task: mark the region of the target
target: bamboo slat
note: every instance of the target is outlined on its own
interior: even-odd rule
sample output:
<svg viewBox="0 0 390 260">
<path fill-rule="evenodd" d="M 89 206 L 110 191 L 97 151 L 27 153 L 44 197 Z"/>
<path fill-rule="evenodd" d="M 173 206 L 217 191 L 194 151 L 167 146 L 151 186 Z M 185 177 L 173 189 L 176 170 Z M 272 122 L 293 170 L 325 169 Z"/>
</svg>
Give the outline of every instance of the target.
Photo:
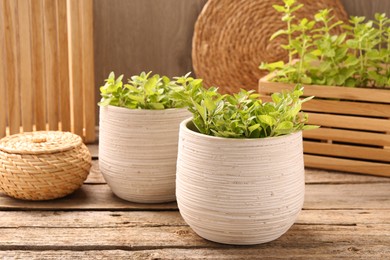
<svg viewBox="0 0 390 260">
<path fill-rule="evenodd" d="M 66 0 L 57 0 L 57 11 L 58 41 L 59 70 L 59 80 L 58 80 L 60 96 L 60 105 L 61 109 L 60 111 L 61 131 L 71 131 L 70 110 L 70 99 L 69 76 L 69 70 L 68 47 L 68 34 L 67 17 L 67 13 Z"/>
<path fill-rule="evenodd" d="M 70 57 L 69 55 L 70 70 L 71 74 L 70 81 L 71 107 L 71 113 L 72 131 L 77 134 L 81 136 L 83 135 L 83 91 L 82 87 L 83 81 L 82 76 L 82 32 L 80 26 L 79 26 L 81 18 L 80 15 L 80 6 L 82 1 L 74 0 L 68 0 L 67 3 L 69 36 L 68 34 L 68 42 Z"/>
<path fill-rule="evenodd" d="M 6 102 L 0 102 L 0 138 L 4 137 L 6 135 L 7 119 L 7 109 Z M 5 68 L 5 64 L 4 62 L 0 62 L 0 96 L 3 97 L 3 101 L 7 94 L 6 93 Z M 0 12 L 0 39 L 4 39 L 5 35 L 4 30 L 5 32 L 4 21 L 3 12 Z M 0 45 L 0 61 L 4 61 L 5 59 L 5 54 L 4 45 Z M 2 8 L 5 6 L 1 2 L 0 7 Z"/>
<path fill-rule="evenodd" d="M 35 124 L 36 130 L 46 130 L 46 123 L 47 119 L 46 110 L 46 106 L 47 100 L 46 95 L 44 75 L 45 75 L 45 59 L 43 23 L 43 0 L 36 0 L 30 2 L 31 6 L 31 25 L 32 65 L 32 71 L 33 77 L 32 82 L 32 86 L 34 90 L 34 97 L 35 101 L 34 106 L 34 110 Z"/>
<path fill-rule="evenodd" d="M 84 117 L 83 119 L 85 123 L 85 142 L 93 142 L 95 139 L 95 91 L 94 73 L 93 50 L 93 0 L 85 0 L 81 2 L 81 9 L 82 17 L 81 15 L 82 33 L 82 53 L 83 51 L 82 68 L 83 73 L 82 78 L 82 82 L 84 102 L 85 108 L 83 113 Z"/>
<path fill-rule="evenodd" d="M 9 129 L 11 134 L 18 133 L 20 130 L 21 111 L 19 98 L 20 94 L 20 89 L 18 77 L 17 64 L 17 57 L 18 55 L 16 47 L 17 39 L 18 35 L 17 30 L 17 2 L 10 0 L 2 0 L 2 6 L 4 21 L 5 34 L 4 41 L 5 45 L 6 77 L 6 81 L 8 105 L 8 117 Z"/>
<path fill-rule="evenodd" d="M 47 110 L 49 130 L 58 130 L 59 116 L 59 86 L 58 82 L 59 74 L 58 48 L 57 41 L 57 24 L 56 17 L 57 1 L 49 0 L 44 0 L 44 17 L 45 61 L 45 78 L 47 97 Z"/>
<path fill-rule="evenodd" d="M 18 0 L 18 13 L 19 35 L 19 41 L 18 43 L 20 59 L 19 60 L 18 69 L 20 78 L 21 98 L 21 109 L 23 132 L 31 132 L 33 129 L 33 122 L 34 118 L 31 112 L 34 111 L 33 102 L 32 74 L 31 47 L 30 13 L 30 0 Z"/>
</svg>

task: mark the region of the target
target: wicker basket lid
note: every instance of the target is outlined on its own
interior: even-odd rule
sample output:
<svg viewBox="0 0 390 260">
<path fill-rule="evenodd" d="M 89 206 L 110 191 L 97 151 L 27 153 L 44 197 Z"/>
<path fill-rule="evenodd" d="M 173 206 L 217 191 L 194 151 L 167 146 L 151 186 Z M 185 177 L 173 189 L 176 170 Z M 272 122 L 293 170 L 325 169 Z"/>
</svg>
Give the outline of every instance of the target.
<svg viewBox="0 0 390 260">
<path fill-rule="evenodd" d="M 11 154 L 49 154 L 66 151 L 77 147 L 82 144 L 82 139 L 77 135 L 73 134 L 69 132 L 53 131 L 38 131 L 36 132 L 28 132 L 20 134 L 17 134 L 2 138 L 0 141 L 0 151 Z"/>
<path fill-rule="evenodd" d="M 202 78 L 206 86 L 215 86 L 220 88 L 222 92 L 234 93 L 240 88 L 251 89 L 257 89 L 258 80 L 268 72 L 258 69 L 261 62 L 273 62 L 281 60 L 288 61 L 288 53 L 279 46 L 287 42 L 286 37 L 279 37 L 270 42 L 269 40 L 272 34 L 278 30 L 286 27 L 285 23 L 281 21 L 282 14 L 273 9 L 272 4 L 283 4 L 282 1 L 266 0 L 208 0 L 197 20 L 194 30 L 192 56 L 194 71 L 197 77 Z M 306 6 L 295 12 L 298 19 L 307 18 L 312 19 L 315 13 L 322 9 L 331 8 L 336 20 L 348 21 L 348 16 L 339 0 L 298 0 Z"/>
</svg>

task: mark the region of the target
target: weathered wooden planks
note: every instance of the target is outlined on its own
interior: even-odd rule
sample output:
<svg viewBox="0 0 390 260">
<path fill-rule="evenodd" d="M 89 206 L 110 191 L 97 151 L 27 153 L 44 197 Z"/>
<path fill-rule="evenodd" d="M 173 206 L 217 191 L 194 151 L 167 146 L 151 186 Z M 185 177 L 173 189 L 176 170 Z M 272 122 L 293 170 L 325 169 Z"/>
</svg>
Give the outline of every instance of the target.
<svg viewBox="0 0 390 260">
<path fill-rule="evenodd" d="M 11 198 L 0 192 L 0 209 L 17 209 L 21 210 L 32 209 L 30 210 L 45 209 L 68 210 L 70 209 L 89 210 L 121 210 L 119 209 L 136 210 L 146 209 L 155 210 L 164 210 L 177 209 L 176 203 L 156 204 L 141 204 L 128 202 L 117 197 L 113 194 L 107 185 L 84 185 L 84 186 L 69 196 L 57 200 L 36 202 L 19 200 Z"/>
<path fill-rule="evenodd" d="M 0 250 L 79 250 L 113 250 L 117 249 L 130 250 L 137 250 L 171 248 L 183 248 L 194 249 L 198 248 L 219 249 L 224 251 L 230 248 L 237 250 L 237 247 L 223 245 L 205 240 L 194 233 L 188 226 L 182 227 L 173 227 L 135 227 L 121 228 L 121 233 L 115 228 L 60 228 L 9 228 L 0 230 L 1 239 L 8 242 L 0 245 Z M 319 248 L 324 248 L 323 255 L 329 255 L 329 249 L 338 250 L 337 254 L 349 252 L 348 248 L 353 247 L 367 254 L 371 251 L 371 246 L 382 246 L 382 251 L 388 254 L 390 249 L 385 247 L 390 243 L 390 237 L 386 235 L 390 230 L 390 225 L 375 225 L 374 227 L 366 225 L 347 226 L 331 225 L 298 225 L 293 226 L 289 231 L 277 240 L 264 245 L 250 246 L 252 250 L 257 249 L 259 255 L 262 250 L 272 249 L 277 251 L 277 255 L 287 255 L 291 257 L 287 250 L 282 252 L 277 249 L 283 248 L 298 251 L 301 255 L 318 253 Z M 29 237 L 22 242 L 21 237 Z M 351 256 L 351 252 L 347 253 Z"/>
<path fill-rule="evenodd" d="M 0 217 L 2 220 L 1 227 L 6 228 L 30 228 L 34 227 L 39 228 L 95 228 L 98 222 L 100 228 L 117 228 L 140 227 L 155 227 L 168 226 L 175 227 L 188 226 L 185 222 L 178 211 L 148 211 L 145 210 L 141 211 L 54 211 L 0 211 Z M 390 225 L 390 209 L 378 210 L 339 210 L 325 209 L 323 210 L 303 210 L 299 215 L 296 224 L 309 225 L 337 225 L 352 226 L 360 224 L 386 224 Z"/>
<path fill-rule="evenodd" d="M 187 259 L 257 259 L 259 255 L 263 258 L 282 259 L 337 259 L 341 258 L 352 259 L 377 259 L 390 257 L 390 248 L 386 245 L 390 244 L 390 178 L 330 172 L 306 169 L 306 195 L 304 208 L 292 228 L 280 238 L 272 242 L 261 245 L 242 247 L 224 245 L 207 241 L 196 235 L 180 216 L 175 203 L 163 204 L 139 204 L 127 202 L 116 198 L 105 184 L 96 184 L 104 182 L 98 169 L 94 169 L 91 173 L 95 182 L 91 181 L 74 194 L 63 199 L 43 202 L 29 202 L 11 199 L 0 194 L 0 258 L 51 258 L 73 259 L 77 258 L 94 259 L 101 257 L 120 259 L 138 258 Z M 93 161 L 95 168 L 99 161 Z"/>
<path fill-rule="evenodd" d="M 131 251 L 122 248 L 118 248 L 110 250 L 92 250 L 88 251 L 62 250 L 30 251 L 24 250 L 6 251 L 0 252 L 0 255 L 6 258 L 17 259 L 55 259 L 59 258 L 64 259 L 121 259 L 125 260 L 132 259 L 168 259 L 172 260 L 205 259 L 224 259 L 228 260 L 247 259 L 383 259 L 389 255 L 389 248 L 383 245 L 370 245 L 370 247 L 328 243 L 316 248 L 310 245 L 305 245 L 308 247 L 295 249 L 290 247 L 276 246 L 271 247 L 265 246 L 258 248 L 244 247 L 240 248 L 218 248 L 214 249 L 208 248 L 169 248 L 149 250 Z"/>
<path fill-rule="evenodd" d="M 376 183 L 375 185 L 363 183 L 357 184 L 325 184 L 307 185 L 304 209 L 324 209 L 328 208 L 337 209 L 388 209 L 390 204 L 390 194 L 389 183 Z M 66 210 L 70 209 L 91 210 L 96 209 L 103 210 L 138 210 L 149 209 L 160 210 L 177 209 L 176 203 L 158 204 L 140 204 L 128 202 L 117 198 L 111 191 L 107 185 L 84 185 L 82 188 L 71 195 L 61 199 L 51 201 L 35 202 L 17 200 L 10 198 L 4 194 L 0 193 L 0 209 L 35 209 L 33 210 L 45 209 Z"/>
</svg>

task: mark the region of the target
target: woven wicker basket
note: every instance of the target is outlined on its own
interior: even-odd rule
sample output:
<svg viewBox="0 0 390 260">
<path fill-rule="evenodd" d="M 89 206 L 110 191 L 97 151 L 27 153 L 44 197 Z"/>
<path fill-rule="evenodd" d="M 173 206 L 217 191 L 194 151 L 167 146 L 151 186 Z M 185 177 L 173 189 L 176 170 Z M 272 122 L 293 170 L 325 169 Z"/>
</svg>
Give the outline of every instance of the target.
<svg viewBox="0 0 390 260">
<path fill-rule="evenodd" d="M 279 46 L 286 43 L 286 38 L 279 37 L 270 42 L 270 36 L 279 29 L 285 28 L 285 23 L 281 21 L 281 14 L 273 9 L 272 4 L 282 4 L 282 1 L 266 0 L 209 0 L 203 9 L 196 23 L 193 38 L 192 60 L 195 73 L 197 77 L 203 78 L 206 86 L 218 86 L 223 92 L 236 93 L 240 88 L 251 89 L 257 89 L 258 80 L 267 73 L 258 69 L 261 62 L 271 62 L 288 59 L 287 52 Z M 347 21 L 348 17 L 339 0 L 298 0 L 306 6 L 296 12 L 297 18 L 312 18 L 315 13 L 321 9 L 332 8 L 335 19 Z"/>
<path fill-rule="evenodd" d="M 68 195 L 80 187 L 88 176 L 91 163 L 91 157 L 88 148 L 82 143 L 82 139 L 78 136 L 69 132 L 49 131 L 34 132 L 14 135 L 6 137 L 0 140 L 0 189 L 10 196 L 15 198 L 29 200 L 46 200 L 58 198 Z"/>
</svg>

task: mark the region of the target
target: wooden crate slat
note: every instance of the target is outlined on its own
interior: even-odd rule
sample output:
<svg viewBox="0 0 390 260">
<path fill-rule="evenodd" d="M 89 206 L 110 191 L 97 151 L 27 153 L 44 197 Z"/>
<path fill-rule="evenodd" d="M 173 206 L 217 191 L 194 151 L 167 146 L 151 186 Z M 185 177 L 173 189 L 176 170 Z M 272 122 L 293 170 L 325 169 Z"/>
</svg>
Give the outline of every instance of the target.
<svg viewBox="0 0 390 260">
<path fill-rule="evenodd" d="M 308 102 L 304 103 L 302 109 L 306 112 L 318 112 L 335 114 L 348 115 L 355 115 L 368 118 L 375 117 L 390 118 L 390 112 L 389 105 L 385 104 L 376 103 L 358 102 L 350 101 L 330 100 L 313 99 Z M 264 96 L 270 93 L 261 93 L 264 95 L 260 98 L 264 103 L 264 101 L 268 102 L 272 101 L 271 96 Z"/>
<path fill-rule="evenodd" d="M 390 169 L 389 164 L 372 162 L 344 159 L 313 155 L 305 154 L 304 156 L 305 166 L 309 167 L 313 167 L 322 169 L 343 171 L 348 172 L 360 173 L 369 174 L 380 176 L 390 177 Z"/>
<path fill-rule="evenodd" d="M 5 62 L 4 62 L 6 60 L 5 55 L 4 44 L 0 44 L 0 61 L 4 61 L 0 62 L 0 96 L 3 97 L 3 102 L 0 102 L 0 138 L 4 137 L 6 135 L 7 119 L 7 109 L 6 102 L 4 102 L 4 97 L 6 97 L 6 87 L 5 74 L 6 76 L 5 67 Z M 0 11 L 0 39 L 5 39 L 5 35 L 4 30 L 5 32 L 4 21 L 4 14 L 3 10 L 4 4 L 0 3 L 1 10 Z"/>
<path fill-rule="evenodd" d="M 21 98 L 21 104 L 22 124 L 24 132 L 31 132 L 33 129 L 33 114 L 30 112 L 34 111 L 33 102 L 32 74 L 31 47 L 30 12 L 30 0 L 18 0 L 18 11 L 19 33 L 19 40 L 18 44 L 20 56 L 18 67 L 18 71 L 20 76 Z"/>
<path fill-rule="evenodd" d="M 19 133 L 20 129 L 21 118 L 20 97 L 20 90 L 17 67 L 17 51 L 16 47 L 17 37 L 17 31 L 18 29 L 17 24 L 18 20 L 17 15 L 17 2 L 12 0 L 3 0 L 2 5 L 5 33 L 4 41 L 5 45 L 6 79 L 8 106 L 8 119 L 10 134 Z"/>
<path fill-rule="evenodd" d="M 44 0 L 44 22 L 45 56 L 45 75 L 47 98 L 47 106 L 48 124 L 50 130 L 58 130 L 59 114 L 59 82 L 58 84 L 59 75 L 58 70 L 59 72 L 58 48 L 57 41 L 57 29 L 56 12 L 57 8 L 56 3 L 58 2 L 51 0 Z"/>
<path fill-rule="evenodd" d="M 59 80 L 58 80 L 60 95 L 60 111 L 61 131 L 71 131 L 70 106 L 70 99 L 69 76 L 69 69 L 68 46 L 68 36 L 67 17 L 67 13 L 66 0 L 57 0 L 57 15 L 58 37 L 58 46 L 59 68 Z"/>
<path fill-rule="evenodd" d="M 355 146 L 345 145 L 340 144 L 322 143 L 316 142 L 304 141 L 304 153 L 323 155 L 345 157 L 350 158 L 354 158 L 366 160 L 374 160 L 379 161 L 390 162 L 390 150 L 386 149 Z"/>
<path fill-rule="evenodd" d="M 81 2 L 81 9 L 82 17 L 81 15 L 82 35 L 82 69 L 83 73 L 82 78 L 82 82 L 84 102 L 84 113 L 85 137 L 85 142 L 89 143 L 95 141 L 95 109 L 96 105 L 95 100 L 95 84 L 94 80 L 93 43 L 93 0 L 85 0 Z"/>
<path fill-rule="evenodd" d="M 32 48 L 32 86 L 34 90 L 34 113 L 36 130 L 45 130 L 46 128 L 47 115 L 46 114 L 46 102 L 47 104 L 44 75 L 45 69 L 44 49 L 43 12 L 43 0 L 30 1 L 31 5 L 31 26 Z"/>
<path fill-rule="evenodd" d="M 356 88 L 348 88 L 348 91 L 345 91 L 345 87 L 324 86 L 316 85 L 304 85 L 304 96 L 314 96 L 324 98 L 332 98 L 350 100 L 368 101 L 372 102 L 383 103 L 390 103 L 390 91 L 384 89 Z M 284 89 L 291 89 L 295 86 L 293 84 L 289 84 L 276 82 L 269 82 L 266 80 L 270 77 L 265 77 L 260 79 L 259 88 L 259 93 L 269 93 L 278 92 Z"/>
<path fill-rule="evenodd" d="M 321 128 L 313 130 L 303 132 L 303 137 L 311 139 L 325 140 L 330 140 L 349 143 L 361 144 L 383 146 L 390 146 L 390 135 L 374 133 L 370 133 L 350 130 L 333 129 L 325 128 Z"/>
<path fill-rule="evenodd" d="M 328 127 L 341 128 L 351 129 L 366 130 L 372 131 L 385 132 L 390 129 L 390 120 L 388 119 L 367 118 L 363 117 L 338 115 L 328 114 L 311 113 L 307 113 L 309 117 L 309 123 L 312 124 L 324 126 Z"/>
<path fill-rule="evenodd" d="M 80 26 L 81 15 L 80 12 L 80 7 L 81 1 L 75 0 L 67 0 L 68 24 L 68 29 L 69 33 L 68 38 L 68 42 L 70 57 L 69 61 L 71 70 L 70 71 L 71 75 L 70 79 L 71 97 L 71 115 L 72 131 L 78 135 L 83 136 L 83 110 L 84 112 L 83 103 L 83 90 L 82 86 L 83 82 L 82 77 L 82 32 Z"/>
<path fill-rule="evenodd" d="M 322 112 L 326 112 L 334 114 L 360 115 L 363 117 L 383 117 L 390 118 L 390 110 L 388 105 L 371 103 L 356 102 L 348 101 L 323 100 L 313 99 L 309 102 L 304 103 L 303 108 L 304 111 Z"/>
</svg>

